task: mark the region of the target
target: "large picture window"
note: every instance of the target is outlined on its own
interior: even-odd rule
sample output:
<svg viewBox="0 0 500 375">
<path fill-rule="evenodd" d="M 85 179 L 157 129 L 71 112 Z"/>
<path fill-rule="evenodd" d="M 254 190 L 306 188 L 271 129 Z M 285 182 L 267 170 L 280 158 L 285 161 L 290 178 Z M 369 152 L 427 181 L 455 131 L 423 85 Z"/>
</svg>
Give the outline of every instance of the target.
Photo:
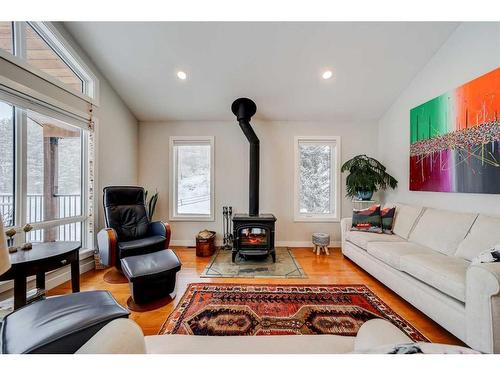
<svg viewBox="0 0 500 375">
<path fill-rule="evenodd" d="M 214 220 L 214 170 L 213 166 L 214 146 L 214 141 L 213 137 L 171 137 L 170 142 L 171 170 L 170 220 L 178 220 L 205 221 Z"/>
<path fill-rule="evenodd" d="M 340 220 L 340 191 L 339 176 L 340 170 L 339 166 L 340 158 L 340 137 L 334 137 L 327 136 L 323 137 L 295 137 L 295 146 L 295 221 L 323 221 L 327 222 Z"/>
<path fill-rule="evenodd" d="M 29 109 L 22 108 L 0 101 L 0 213 L 5 225 L 9 227 L 22 228 L 27 222 L 35 228 L 24 238 L 17 238 L 22 242 L 82 241 L 88 247 L 82 228 L 86 225 L 88 193 L 84 163 L 87 158 L 88 132 L 77 126 Z"/>
</svg>

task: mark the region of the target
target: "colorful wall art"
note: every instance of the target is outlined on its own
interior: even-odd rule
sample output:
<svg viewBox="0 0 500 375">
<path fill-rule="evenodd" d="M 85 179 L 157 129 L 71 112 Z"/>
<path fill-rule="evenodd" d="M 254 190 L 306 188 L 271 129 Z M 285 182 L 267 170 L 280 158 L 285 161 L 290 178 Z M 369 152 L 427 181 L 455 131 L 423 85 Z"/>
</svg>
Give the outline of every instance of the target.
<svg viewBox="0 0 500 375">
<path fill-rule="evenodd" d="M 463 85 L 410 110 L 410 190 L 415 191 L 478 193 L 500 193 L 500 67 Z"/>
</svg>

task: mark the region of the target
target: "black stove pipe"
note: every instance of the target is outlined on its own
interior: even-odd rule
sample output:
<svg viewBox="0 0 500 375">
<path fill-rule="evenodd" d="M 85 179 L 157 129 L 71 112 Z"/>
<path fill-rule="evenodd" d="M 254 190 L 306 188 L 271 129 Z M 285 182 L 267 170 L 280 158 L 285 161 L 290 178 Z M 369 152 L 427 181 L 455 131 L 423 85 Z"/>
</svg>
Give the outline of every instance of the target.
<svg viewBox="0 0 500 375">
<path fill-rule="evenodd" d="M 249 216 L 259 216 L 259 175 L 260 153 L 260 142 L 258 138 L 250 124 L 250 119 L 256 112 L 257 106 L 251 99 L 245 98 L 239 98 L 233 102 L 231 107 L 232 111 L 236 116 L 240 127 L 250 143 L 250 155 L 249 178 Z"/>
</svg>

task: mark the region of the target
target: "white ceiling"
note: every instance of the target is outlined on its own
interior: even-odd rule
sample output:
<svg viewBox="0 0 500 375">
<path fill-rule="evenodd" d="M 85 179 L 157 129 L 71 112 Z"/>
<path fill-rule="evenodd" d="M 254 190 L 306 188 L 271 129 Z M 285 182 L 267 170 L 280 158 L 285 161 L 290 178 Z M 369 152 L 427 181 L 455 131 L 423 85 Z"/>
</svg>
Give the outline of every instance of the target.
<svg viewBox="0 0 500 375">
<path fill-rule="evenodd" d="M 456 28 L 457 23 L 434 22 L 420 23 L 349 23 L 343 22 L 321 23 L 257 23 L 103 22 L 71 22 L 64 25 L 91 58 L 140 121 L 183 120 L 225 120 L 234 118 L 230 110 L 231 101 L 241 96 L 252 98 L 258 105 L 257 118 L 268 120 L 345 120 L 364 121 L 379 119 L 398 96 Z M 321 79 L 321 73 L 328 68 L 334 71 L 334 78 L 327 81 Z M 176 76 L 178 69 L 187 72 L 188 80 L 180 81 Z"/>
</svg>

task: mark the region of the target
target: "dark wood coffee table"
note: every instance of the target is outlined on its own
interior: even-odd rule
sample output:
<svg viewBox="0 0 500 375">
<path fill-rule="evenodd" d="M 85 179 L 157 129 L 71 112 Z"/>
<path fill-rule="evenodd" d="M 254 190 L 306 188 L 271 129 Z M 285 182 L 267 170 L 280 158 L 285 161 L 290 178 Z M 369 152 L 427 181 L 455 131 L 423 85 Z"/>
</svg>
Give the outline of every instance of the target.
<svg viewBox="0 0 500 375">
<path fill-rule="evenodd" d="M 45 273 L 65 266 L 70 264 L 71 270 L 71 284 L 73 293 L 80 291 L 79 258 L 80 242 L 64 242 L 50 242 L 37 244 L 33 244 L 33 249 L 27 251 L 19 250 L 15 253 L 10 254 L 11 268 L 5 273 L 0 276 L 0 281 L 14 279 L 14 310 L 23 307 L 27 302 L 27 276 L 36 275 L 37 296 L 45 293 Z"/>
</svg>

